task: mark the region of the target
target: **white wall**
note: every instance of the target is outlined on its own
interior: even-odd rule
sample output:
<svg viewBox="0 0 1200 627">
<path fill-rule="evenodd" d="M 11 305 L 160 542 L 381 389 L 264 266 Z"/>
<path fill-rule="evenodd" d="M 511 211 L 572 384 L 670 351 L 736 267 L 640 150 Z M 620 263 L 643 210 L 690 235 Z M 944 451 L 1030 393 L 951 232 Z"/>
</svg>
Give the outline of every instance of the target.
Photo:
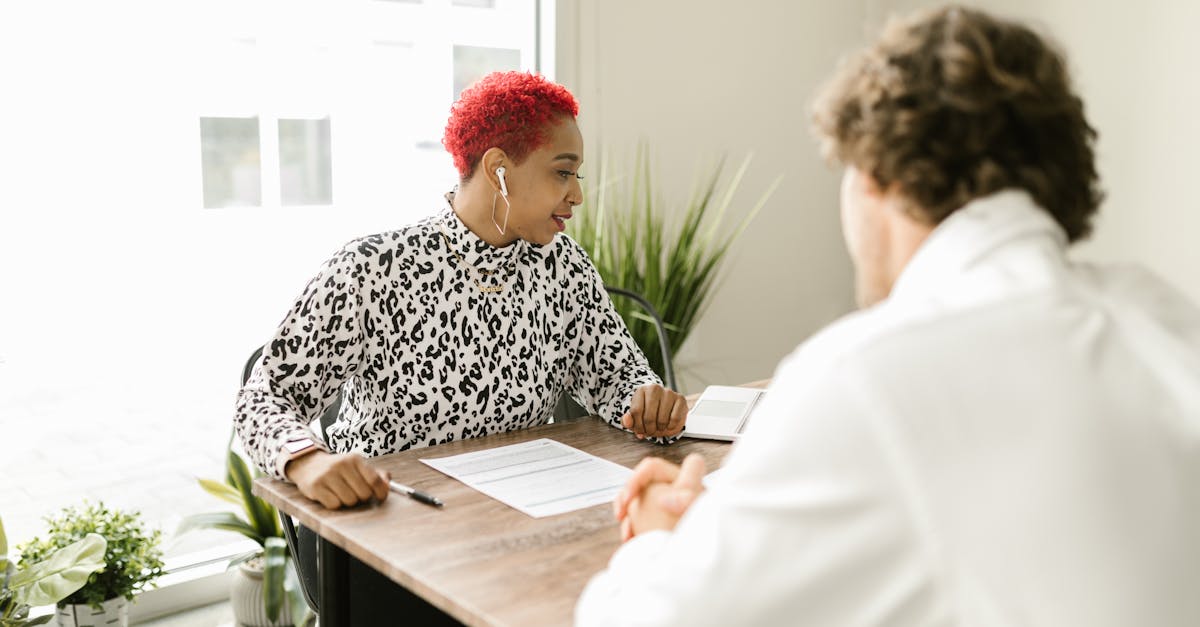
<svg viewBox="0 0 1200 627">
<path fill-rule="evenodd" d="M 1107 192 L 1093 237 L 1077 248 L 1079 258 L 1108 262 L 1136 262 L 1147 266 L 1200 303 L 1200 196 L 1194 191 L 1200 165 L 1200 41 L 1195 31 L 1200 22 L 1200 3 L 1193 0 L 1153 0 L 1146 2 L 1063 0 L 985 0 L 966 3 L 1003 16 L 1025 20 L 1063 47 L 1090 120 L 1099 133 L 1098 160 L 1102 183 Z M 883 15 L 941 3 L 909 0 L 873 0 L 869 12 L 872 23 L 882 23 Z"/>
<path fill-rule="evenodd" d="M 716 1 L 581 0 L 561 3 L 557 76 L 582 100 L 581 122 L 592 158 L 602 143 L 608 150 L 626 151 L 641 137 L 654 146 L 661 190 L 684 200 L 699 155 L 756 153 L 740 199 L 746 207 L 777 174 L 786 174 L 783 185 L 736 249 L 725 281 L 682 356 L 685 388 L 694 392 L 707 383 L 731 383 L 769 376 L 779 358 L 821 326 L 852 307 L 851 269 L 841 242 L 837 214 L 837 173 L 821 163 L 807 127 L 811 99 L 840 59 L 872 37 L 888 14 L 939 3 L 904 0 L 837 2 L 774 0 Z M 1077 251 L 1085 259 L 1144 262 L 1200 302 L 1200 255 L 1192 241 L 1200 232 L 1200 198 L 1190 188 L 1200 143 L 1200 69 L 1200 41 L 1190 31 L 1200 20 L 1199 2 L 1100 3 L 1077 0 L 996 0 L 971 3 L 1002 15 L 1031 20 L 1065 47 L 1093 125 L 1099 130 L 1099 166 L 1108 195 L 1095 236 Z"/>
<path fill-rule="evenodd" d="M 732 252 L 726 278 L 680 358 L 683 388 L 697 392 L 705 383 L 746 381 L 770 376 L 777 361 L 811 333 L 853 306 L 851 271 L 840 236 L 837 203 L 839 173 L 822 162 L 809 132 L 808 105 L 814 92 L 844 49 L 860 38 L 864 12 L 847 5 L 831 11 L 829 2 L 736 2 L 705 0 L 690 2 L 647 2 L 643 0 L 584 0 L 562 6 L 558 79 L 573 89 L 581 102 L 580 120 L 591 160 L 601 145 L 615 154 L 628 154 L 639 139 L 647 139 L 654 151 L 658 189 L 678 203 L 686 200 L 696 168 L 723 152 L 735 163 L 752 151 L 755 158 L 737 197 L 744 212 L 779 174 L 785 175 L 781 186 Z"/>
</svg>

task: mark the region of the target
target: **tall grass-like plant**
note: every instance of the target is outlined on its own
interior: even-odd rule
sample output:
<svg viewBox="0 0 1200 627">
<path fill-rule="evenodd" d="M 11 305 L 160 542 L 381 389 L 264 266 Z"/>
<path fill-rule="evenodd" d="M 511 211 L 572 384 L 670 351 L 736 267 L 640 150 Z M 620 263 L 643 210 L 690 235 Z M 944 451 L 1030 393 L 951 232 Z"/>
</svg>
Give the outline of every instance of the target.
<svg viewBox="0 0 1200 627">
<path fill-rule="evenodd" d="M 586 205 L 569 224 L 568 233 L 585 249 L 606 284 L 638 292 L 654 306 L 663 320 L 672 355 L 677 355 L 705 310 L 730 247 L 760 211 L 783 179 L 779 176 L 747 211 L 736 211 L 732 201 L 752 158 L 747 156 L 723 185 L 724 158 L 699 175 L 687 204 L 676 210 L 654 192 L 649 146 L 639 145 L 630 172 L 615 172 L 605 159 L 601 164 L 596 185 L 585 188 Z M 614 299 L 614 305 L 656 372 L 664 372 L 658 338 L 651 319 L 630 299 Z M 731 229 L 722 229 L 728 216 L 737 220 Z"/>
</svg>

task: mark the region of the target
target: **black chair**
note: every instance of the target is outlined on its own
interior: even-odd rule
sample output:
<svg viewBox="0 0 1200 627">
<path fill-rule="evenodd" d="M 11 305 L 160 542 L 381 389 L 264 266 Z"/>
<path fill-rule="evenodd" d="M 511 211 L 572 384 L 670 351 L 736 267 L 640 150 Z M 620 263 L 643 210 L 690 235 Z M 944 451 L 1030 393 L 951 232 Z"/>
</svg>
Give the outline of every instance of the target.
<svg viewBox="0 0 1200 627">
<path fill-rule="evenodd" d="M 302 525 L 296 525 L 290 516 L 280 510 L 279 515 L 284 530 L 285 538 L 294 561 L 305 600 L 314 613 L 320 614 L 317 592 L 320 588 L 319 570 L 320 566 L 318 538 L 315 533 Z M 663 379 L 668 388 L 677 389 L 665 326 L 655 308 L 644 298 L 635 292 L 605 285 L 609 293 L 631 298 L 644 308 L 653 321 L 658 335 L 663 361 Z M 576 403 L 567 393 L 560 398 L 554 414 L 555 422 L 588 416 L 588 412 Z M 320 432 L 323 440 L 327 441 L 326 430 L 337 418 L 340 410 L 341 398 L 340 393 L 332 404 L 326 408 L 319 420 Z M 242 376 L 242 385 L 246 383 L 263 352 L 263 347 L 258 347 L 244 364 Z"/>
<path fill-rule="evenodd" d="M 621 288 L 605 285 L 606 291 L 611 295 L 617 295 L 629 298 L 638 303 L 646 312 L 653 322 L 658 338 L 661 351 L 663 367 L 662 377 L 666 386 L 673 390 L 677 390 L 677 386 L 673 367 L 671 350 L 668 342 L 665 325 L 654 306 L 638 293 Z M 588 416 L 589 412 L 581 406 L 567 394 L 563 394 L 560 398 L 554 412 L 554 421 L 559 422 L 577 419 Z"/>
<path fill-rule="evenodd" d="M 297 527 L 291 517 L 280 510 L 279 515 L 289 550 L 293 558 L 304 598 L 313 613 L 319 614 L 319 609 L 316 592 L 319 588 L 318 544 L 315 533 L 303 526 Z M 340 410 L 341 399 L 340 394 L 323 413 L 319 422 L 322 440 L 326 440 L 326 429 L 337 417 Z M 264 351 L 262 346 L 252 353 L 244 366 L 242 376 L 242 386 L 246 383 Z"/>
<path fill-rule="evenodd" d="M 327 427 L 337 420 L 340 410 L 341 398 L 340 393 L 323 413 L 320 418 L 319 423 L 321 437 L 323 441 L 327 441 L 326 433 Z M 263 347 L 260 347 L 254 351 L 247 361 L 244 366 L 242 377 L 242 386 L 248 381 L 249 377 L 260 358 L 263 352 Z"/>
</svg>

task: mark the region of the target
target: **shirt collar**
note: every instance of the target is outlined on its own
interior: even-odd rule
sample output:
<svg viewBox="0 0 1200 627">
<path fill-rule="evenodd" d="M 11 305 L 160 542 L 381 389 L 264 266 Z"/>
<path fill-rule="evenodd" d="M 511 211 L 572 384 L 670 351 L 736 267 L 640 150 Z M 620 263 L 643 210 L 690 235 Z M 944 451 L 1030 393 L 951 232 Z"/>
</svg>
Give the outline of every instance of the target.
<svg viewBox="0 0 1200 627">
<path fill-rule="evenodd" d="M 950 289 L 979 262 L 1018 240 L 1035 240 L 1052 249 L 1055 257 L 1064 258 L 1067 245 L 1066 234 L 1049 213 L 1035 203 L 1028 193 L 1022 190 L 1005 190 L 974 200 L 952 213 L 934 229 L 907 264 L 894 285 L 888 300 L 893 301 L 925 297 Z"/>
<path fill-rule="evenodd" d="M 434 220 L 447 239 L 452 250 L 458 253 L 466 263 L 480 270 L 496 270 L 520 259 L 528 244 L 523 239 L 518 239 L 508 246 L 500 248 L 491 245 L 469 229 L 453 209 L 452 203 L 454 195 L 453 191 L 444 194 L 446 205 Z"/>
</svg>

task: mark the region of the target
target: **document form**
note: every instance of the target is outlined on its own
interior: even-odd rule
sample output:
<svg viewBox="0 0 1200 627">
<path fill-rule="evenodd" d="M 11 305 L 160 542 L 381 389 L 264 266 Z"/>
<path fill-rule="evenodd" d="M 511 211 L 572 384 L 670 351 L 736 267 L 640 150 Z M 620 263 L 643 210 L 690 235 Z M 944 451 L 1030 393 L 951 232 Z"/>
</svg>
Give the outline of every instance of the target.
<svg viewBox="0 0 1200 627">
<path fill-rule="evenodd" d="M 539 518 L 610 502 L 632 473 L 630 469 L 550 439 L 543 439 L 448 457 L 421 459 L 423 463 L 459 481 L 532 517 Z"/>
</svg>

